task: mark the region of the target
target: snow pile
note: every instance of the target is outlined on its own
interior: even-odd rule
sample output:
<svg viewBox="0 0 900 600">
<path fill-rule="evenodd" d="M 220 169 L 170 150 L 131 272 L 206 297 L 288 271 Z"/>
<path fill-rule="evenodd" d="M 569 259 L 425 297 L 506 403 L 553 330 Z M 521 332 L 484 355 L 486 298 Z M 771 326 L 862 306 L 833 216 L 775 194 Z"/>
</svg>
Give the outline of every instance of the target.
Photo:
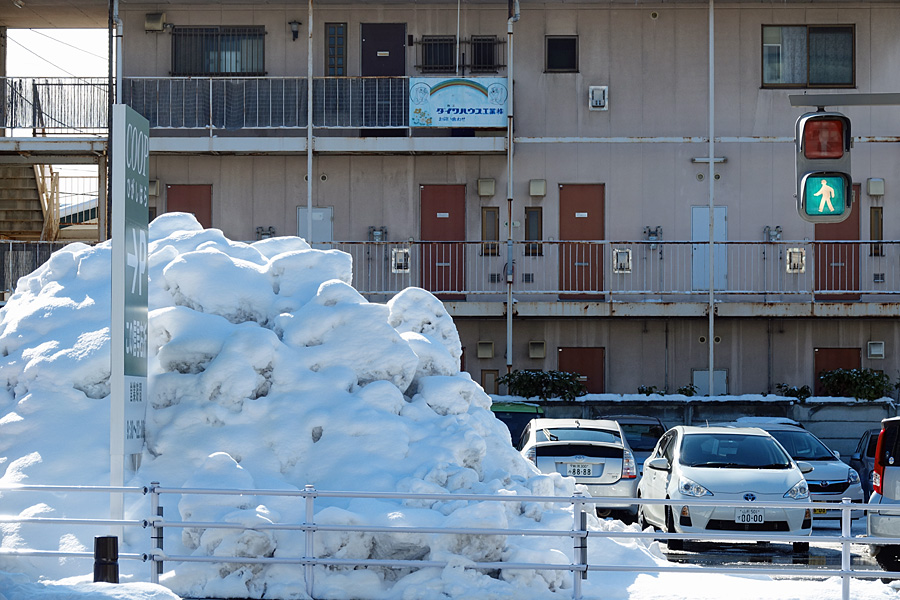
<svg viewBox="0 0 900 600">
<path fill-rule="evenodd" d="M 511 447 L 506 429 L 489 411 L 491 400 L 459 367 L 461 348 L 456 328 L 440 301 L 424 289 L 409 288 L 385 304 L 370 303 L 350 286 L 352 263 L 344 252 L 313 250 L 300 238 L 277 238 L 246 244 L 227 240 L 219 230 L 203 230 L 189 214 L 167 214 L 154 221 L 150 230 L 150 380 L 146 451 L 130 484 L 253 489 L 303 489 L 307 483 L 326 490 L 572 495 L 572 479 L 539 474 Z M 0 318 L 0 375 L 7 383 L 0 402 L 0 452 L 5 470 L 2 483 L 108 484 L 110 246 L 72 244 L 20 283 Z M 571 513 L 563 508 L 495 503 L 318 499 L 316 521 L 327 523 L 571 528 Z M 318 556 L 484 561 L 518 560 L 548 550 L 546 541 L 514 541 L 496 536 L 319 533 L 315 538 Z M 193 596 L 296 597 L 305 588 L 299 568 L 169 563 L 162 580 L 178 594 Z M 287 532 L 192 528 L 167 531 L 166 553 L 225 556 L 303 556 L 303 535 Z M 303 522 L 304 503 L 293 497 L 186 496 L 164 497 L 164 509 L 184 520 L 253 523 Z M 350 570 L 319 574 L 316 589 L 340 588 L 351 595 L 426 586 L 438 598 L 460 587 L 448 573 Z M 37 505 L 27 494 L 6 493 L 2 499 L 5 512 L 49 516 L 108 514 L 107 498 L 61 495 L 58 502 Z M 479 579 L 511 596 L 521 587 L 551 590 L 571 584 L 564 572 L 525 575 L 511 570 L 493 578 L 465 570 L 464 577 Z M 45 559 L 5 560 L 2 569 L 54 577 L 84 573 L 84 561 L 61 561 L 52 574 Z M 3 547 L 40 547 L 50 534 L 32 525 L 10 526 L 3 531 Z M 50 548 L 91 551 L 94 532 L 66 532 L 48 543 Z M 147 551 L 148 532 L 127 530 L 124 550 Z M 126 497 L 129 517 L 146 516 L 146 500 Z M 569 562 L 563 551 L 555 550 L 556 562 Z"/>
</svg>

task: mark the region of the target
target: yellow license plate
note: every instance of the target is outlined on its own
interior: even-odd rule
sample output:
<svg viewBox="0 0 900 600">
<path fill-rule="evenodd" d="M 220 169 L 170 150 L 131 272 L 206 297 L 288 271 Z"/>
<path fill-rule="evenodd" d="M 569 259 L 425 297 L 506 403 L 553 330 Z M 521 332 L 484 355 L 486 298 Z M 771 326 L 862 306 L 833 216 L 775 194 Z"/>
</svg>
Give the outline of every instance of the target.
<svg viewBox="0 0 900 600">
<path fill-rule="evenodd" d="M 826 514 L 826 509 L 820 508 L 814 508 L 813 510 L 813 514 L 819 515 L 822 514 Z"/>
</svg>

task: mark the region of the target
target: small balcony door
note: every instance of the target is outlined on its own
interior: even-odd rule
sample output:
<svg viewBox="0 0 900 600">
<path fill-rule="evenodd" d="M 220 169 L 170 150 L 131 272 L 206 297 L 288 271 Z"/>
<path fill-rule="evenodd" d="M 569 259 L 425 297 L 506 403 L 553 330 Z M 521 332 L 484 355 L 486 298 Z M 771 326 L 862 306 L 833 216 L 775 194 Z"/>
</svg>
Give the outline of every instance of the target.
<svg viewBox="0 0 900 600">
<path fill-rule="evenodd" d="M 578 373 L 586 388 L 588 393 L 605 393 L 605 347 L 560 347 L 558 351 L 558 370 L 568 372 Z"/>
<path fill-rule="evenodd" d="M 465 254 L 465 204 L 465 185 L 421 185 L 420 190 L 421 215 L 420 220 L 422 245 L 421 276 L 422 287 L 434 293 L 443 300 L 463 299 L 464 295 L 460 293 L 465 288 L 464 260 Z"/>
<path fill-rule="evenodd" d="M 709 257 L 709 206 L 691 206 L 692 256 L 692 291 L 709 291 L 710 262 Z M 727 281 L 727 248 L 723 245 L 714 247 L 714 290 L 720 290 L 725 289 Z M 714 216 L 713 241 L 727 241 L 727 206 L 714 206 Z"/>
<path fill-rule="evenodd" d="M 212 185 L 166 185 L 166 212 L 181 212 L 192 213 L 204 228 L 212 228 Z"/>
<path fill-rule="evenodd" d="M 573 298 L 598 297 L 578 292 L 598 292 L 603 290 L 603 246 L 594 242 L 603 241 L 605 233 L 605 186 L 601 184 L 560 184 L 559 189 L 559 206 L 560 232 L 559 283 L 562 298 Z"/>
<path fill-rule="evenodd" d="M 860 241 L 860 213 L 862 209 L 859 201 L 861 184 L 854 184 L 852 189 L 853 205 L 849 217 L 840 223 L 815 224 L 815 280 L 816 300 L 825 301 L 848 301 L 859 300 L 860 295 L 851 291 L 859 290 L 860 268 L 860 243 L 821 243 L 821 241 L 833 241 L 856 242 Z M 836 294 L 829 291 L 848 291 L 852 293 Z"/>
</svg>

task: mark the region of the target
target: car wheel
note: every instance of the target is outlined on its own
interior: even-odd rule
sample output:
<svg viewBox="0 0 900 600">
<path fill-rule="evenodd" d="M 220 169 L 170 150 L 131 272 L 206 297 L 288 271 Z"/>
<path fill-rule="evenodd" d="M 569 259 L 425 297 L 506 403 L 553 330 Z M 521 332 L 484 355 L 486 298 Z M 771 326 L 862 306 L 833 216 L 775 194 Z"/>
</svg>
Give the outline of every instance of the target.
<svg viewBox="0 0 900 600">
<path fill-rule="evenodd" d="M 809 542 L 792 542 L 792 549 L 793 553 L 809 553 L 810 544 Z"/>
<path fill-rule="evenodd" d="M 605 518 L 610 516 L 612 512 L 612 510 L 608 508 L 603 508 L 597 507 L 596 509 L 596 513 L 599 518 Z"/>
<path fill-rule="evenodd" d="M 900 571 L 900 546 L 890 546 L 881 546 L 875 554 L 876 561 L 881 568 L 886 571 Z M 893 580 L 888 579 L 888 582 Z"/>
<path fill-rule="evenodd" d="M 674 523 L 674 518 L 672 508 L 667 506 L 666 509 L 666 533 L 677 533 Z M 667 539 L 667 546 L 669 550 L 683 550 L 684 546 L 684 540 L 680 539 Z"/>
</svg>

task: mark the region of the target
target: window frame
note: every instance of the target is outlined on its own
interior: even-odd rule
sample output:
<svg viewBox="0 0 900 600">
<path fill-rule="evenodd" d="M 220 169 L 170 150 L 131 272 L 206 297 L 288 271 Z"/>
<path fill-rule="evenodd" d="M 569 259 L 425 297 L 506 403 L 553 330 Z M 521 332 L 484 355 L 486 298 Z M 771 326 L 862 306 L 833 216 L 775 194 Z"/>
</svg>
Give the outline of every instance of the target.
<svg viewBox="0 0 900 600">
<path fill-rule="evenodd" d="M 171 38 L 171 76 L 180 77 L 254 77 L 266 75 L 265 62 L 265 40 L 267 33 L 263 25 L 244 26 L 173 26 Z M 244 45 L 245 41 L 252 41 L 259 45 L 245 58 Z M 241 70 L 228 70 L 228 64 L 239 59 Z M 236 44 L 240 52 L 227 48 L 225 44 Z M 251 62 L 254 69 L 243 69 L 244 62 Z M 229 51 L 237 58 L 229 60 Z M 215 60 L 214 68 L 209 68 Z M 201 68 L 194 70 L 195 65 Z M 210 55 L 215 52 L 214 59 Z"/>
<path fill-rule="evenodd" d="M 325 47 L 325 72 L 326 76 L 347 76 L 347 47 L 348 23 L 344 22 L 325 22 L 325 37 L 324 41 Z M 337 66 L 338 50 L 342 52 L 341 57 L 344 61 L 341 66 Z M 342 32 L 330 33 L 330 27 L 338 27 L 342 28 Z M 343 38 L 343 44 L 332 43 L 332 38 Z M 332 57 L 331 51 L 333 47 L 337 53 Z M 335 64 L 331 64 L 332 58 L 335 60 Z"/>
<path fill-rule="evenodd" d="M 525 226 L 524 230 L 525 248 L 525 256 L 534 257 L 538 257 L 543 256 L 543 245 L 538 242 L 542 241 L 543 229 L 542 207 L 530 206 L 532 207 L 525 207 Z M 537 223 L 538 237 L 534 238 L 530 237 L 530 232 L 531 228 L 529 225 L 531 221 L 530 215 L 537 215 Z"/>
<path fill-rule="evenodd" d="M 437 74 L 454 74 L 457 70 L 457 54 L 459 50 L 458 41 L 455 35 L 442 35 L 431 34 L 422 35 L 417 43 L 419 58 L 416 68 L 422 73 Z M 442 54 L 448 51 L 447 45 L 449 45 L 449 63 L 438 62 L 434 61 L 435 57 L 442 58 Z"/>
<path fill-rule="evenodd" d="M 471 73 L 498 73 L 501 66 L 503 65 L 499 55 L 499 51 L 501 43 L 499 37 L 495 35 L 482 35 L 472 35 L 467 42 L 470 56 L 467 56 L 466 65 Z M 490 62 L 476 61 L 476 51 L 481 55 L 490 55 Z"/>
<path fill-rule="evenodd" d="M 879 206 L 872 206 L 870 209 L 870 240 L 874 242 L 880 242 L 884 240 L 883 227 L 884 223 L 883 216 L 883 207 Z M 885 256 L 883 243 L 872 243 L 870 246 L 870 256 L 879 257 Z"/>
<path fill-rule="evenodd" d="M 846 89 L 856 88 L 856 44 L 857 40 L 855 24 L 762 24 L 760 31 L 760 87 L 764 89 L 827 89 L 831 88 Z M 767 28 L 777 28 L 782 29 L 790 27 L 804 28 L 806 32 L 805 50 L 806 54 L 806 73 L 803 83 L 766 83 L 766 64 L 767 44 L 765 44 L 765 33 Z M 851 83 L 810 83 L 810 70 L 811 66 L 810 51 L 810 32 L 818 29 L 847 29 L 851 37 L 850 45 Z"/>
<path fill-rule="evenodd" d="M 544 73 L 575 73 L 579 72 L 579 35 L 545 35 L 544 52 Z M 572 67 L 560 68 L 550 68 L 550 44 L 551 40 L 570 40 L 574 41 L 574 64 Z"/>
<path fill-rule="evenodd" d="M 499 207 L 495 207 L 483 206 L 481 212 L 482 256 L 499 256 L 500 212 Z M 490 220 L 486 218 L 489 213 L 493 215 L 493 226 L 494 231 L 488 231 L 491 225 Z"/>
</svg>

